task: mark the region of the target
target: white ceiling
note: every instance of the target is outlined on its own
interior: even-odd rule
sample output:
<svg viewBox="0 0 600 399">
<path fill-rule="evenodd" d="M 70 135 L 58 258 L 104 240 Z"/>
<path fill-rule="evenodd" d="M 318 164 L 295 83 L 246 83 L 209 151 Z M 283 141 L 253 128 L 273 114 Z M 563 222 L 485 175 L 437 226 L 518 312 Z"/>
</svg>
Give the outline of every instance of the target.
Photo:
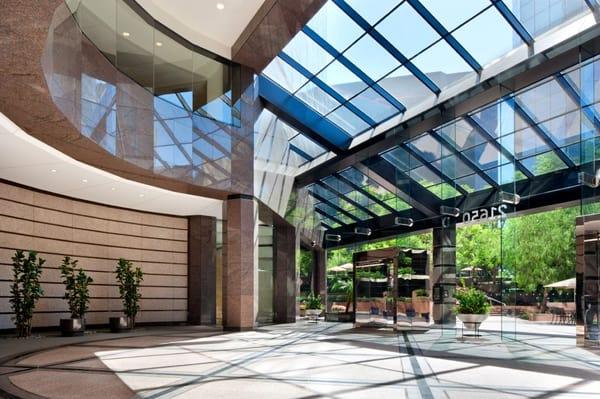
<svg viewBox="0 0 600 399">
<path fill-rule="evenodd" d="M 78 161 L 49 146 L 27 134 L 3 114 L 0 112 L 0 178 L 43 190 L 76 198 L 111 205 L 145 211 L 176 215 L 207 215 L 222 218 L 222 201 L 218 200 L 175 192 L 147 185 L 120 177 Z"/>
<path fill-rule="evenodd" d="M 231 59 L 231 48 L 265 0 L 193 0 L 137 0 L 139 4 L 157 20 L 175 32 L 197 45 L 227 58 Z M 225 5 L 223 11 L 217 8 L 218 3 Z"/>
</svg>

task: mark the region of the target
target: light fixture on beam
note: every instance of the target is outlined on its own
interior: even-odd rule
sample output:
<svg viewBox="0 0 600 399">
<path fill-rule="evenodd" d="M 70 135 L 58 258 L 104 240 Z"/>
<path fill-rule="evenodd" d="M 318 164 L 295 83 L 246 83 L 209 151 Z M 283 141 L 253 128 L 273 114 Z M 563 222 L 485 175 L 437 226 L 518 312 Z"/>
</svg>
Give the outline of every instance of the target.
<svg viewBox="0 0 600 399">
<path fill-rule="evenodd" d="M 595 176 L 585 172 L 580 172 L 578 175 L 578 181 L 580 185 L 583 185 L 592 188 L 596 188 L 598 187 L 600 182 L 599 183 L 598 177 Z"/>
<path fill-rule="evenodd" d="M 337 242 L 341 242 L 342 238 L 341 235 L 337 234 L 326 234 L 325 238 L 327 242 L 328 241 Z"/>
<path fill-rule="evenodd" d="M 446 206 L 441 206 L 440 209 L 440 214 L 444 216 L 458 217 L 460 214 L 460 209 L 458 208 Z"/>
<path fill-rule="evenodd" d="M 499 194 L 499 198 L 500 202 L 507 204 L 513 205 L 517 205 L 520 203 L 521 197 L 517 194 L 515 193 L 501 192 Z"/>
<path fill-rule="evenodd" d="M 357 236 L 358 235 L 370 236 L 372 232 L 370 228 L 360 227 L 356 227 L 354 228 L 354 232 Z"/>
<path fill-rule="evenodd" d="M 411 218 L 395 217 L 395 225 L 401 226 L 412 227 L 414 223 L 414 220 Z"/>
</svg>

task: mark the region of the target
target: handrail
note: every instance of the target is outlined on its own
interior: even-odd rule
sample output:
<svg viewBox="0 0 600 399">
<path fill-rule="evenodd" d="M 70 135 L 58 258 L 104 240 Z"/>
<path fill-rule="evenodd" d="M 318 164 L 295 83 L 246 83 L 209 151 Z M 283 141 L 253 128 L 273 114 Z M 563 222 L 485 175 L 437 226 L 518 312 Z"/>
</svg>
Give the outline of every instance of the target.
<svg viewBox="0 0 600 399">
<path fill-rule="evenodd" d="M 497 303 L 503 305 L 501 306 L 506 306 L 508 305 L 496 299 L 486 295 L 486 297 L 489 301 Z"/>
</svg>

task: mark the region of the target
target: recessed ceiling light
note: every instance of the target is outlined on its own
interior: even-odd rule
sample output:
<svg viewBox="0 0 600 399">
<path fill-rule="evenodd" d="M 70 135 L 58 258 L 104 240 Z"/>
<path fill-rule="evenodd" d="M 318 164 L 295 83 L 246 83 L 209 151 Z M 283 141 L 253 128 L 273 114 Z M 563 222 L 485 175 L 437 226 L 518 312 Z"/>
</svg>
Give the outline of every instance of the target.
<svg viewBox="0 0 600 399">
<path fill-rule="evenodd" d="M 89 181 L 85 178 L 83 179 L 82 180 L 83 183 L 87 183 Z"/>
<path fill-rule="evenodd" d="M 157 47 L 161 47 L 163 44 L 163 43 L 159 41 L 155 43 Z"/>
<path fill-rule="evenodd" d="M 122 35 L 125 37 L 129 37 L 130 35 L 130 33 L 125 31 L 121 33 L 123 34 Z"/>
<path fill-rule="evenodd" d="M 56 169 L 52 169 L 50 170 L 52 173 L 56 173 L 58 171 Z"/>
<path fill-rule="evenodd" d="M 218 3 L 217 2 L 216 7 L 219 10 L 223 10 L 225 7 L 226 6 L 222 3 Z"/>
<path fill-rule="evenodd" d="M 142 198 L 144 197 L 144 194 L 139 194 L 139 197 Z"/>
<path fill-rule="evenodd" d="M 111 187 L 111 191 L 115 191 L 117 189 L 115 187 Z"/>
</svg>

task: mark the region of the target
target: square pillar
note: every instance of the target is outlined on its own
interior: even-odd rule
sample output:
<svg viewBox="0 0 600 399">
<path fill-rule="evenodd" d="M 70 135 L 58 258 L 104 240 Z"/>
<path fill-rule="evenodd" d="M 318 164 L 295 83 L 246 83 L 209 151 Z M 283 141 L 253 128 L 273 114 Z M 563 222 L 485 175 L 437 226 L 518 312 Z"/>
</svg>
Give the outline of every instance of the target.
<svg viewBox="0 0 600 399">
<path fill-rule="evenodd" d="M 456 317 L 453 312 L 453 308 L 455 304 L 454 293 L 456 289 L 456 225 L 452 224 L 446 227 L 435 227 L 433 230 L 433 265 L 431 278 L 431 282 L 433 290 L 433 317 L 435 324 L 440 324 L 455 325 L 456 321 Z"/>
<path fill-rule="evenodd" d="M 273 260 L 274 264 L 273 285 L 273 303 L 274 317 L 273 321 L 276 323 L 295 323 L 296 313 L 296 239 L 295 228 L 291 225 L 285 225 L 281 223 L 274 226 L 273 243 Z"/>
<path fill-rule="evenodd" d="M 327 304 L 327 280 L 326 275 L 327 257 L 326 252 L 323 248 L 319 247 L 314 247 L 312 253 L 313 251 L 313 260 L 312 289 L 314 293 L 320 295 L 324 304 Z"/>
<path fill-rule="evenodd" d="M 188 323 L 195 325 L 216 325 L 216 280 L 217 276 L 216 263 L 216 218 L 207 216 L 190 216 L 188 222 Z"/>
<path fill-rule="evenodd" d="M 228 196 L 224 210 L 226 222 L 223 251 L 223 325 L 226 330 L 232 330 L 237 331 L 254 329 L 258 308 L 257 284 L 258 260 L 258 208 L 252 196 L 241 194 Z"/>
</svg>

